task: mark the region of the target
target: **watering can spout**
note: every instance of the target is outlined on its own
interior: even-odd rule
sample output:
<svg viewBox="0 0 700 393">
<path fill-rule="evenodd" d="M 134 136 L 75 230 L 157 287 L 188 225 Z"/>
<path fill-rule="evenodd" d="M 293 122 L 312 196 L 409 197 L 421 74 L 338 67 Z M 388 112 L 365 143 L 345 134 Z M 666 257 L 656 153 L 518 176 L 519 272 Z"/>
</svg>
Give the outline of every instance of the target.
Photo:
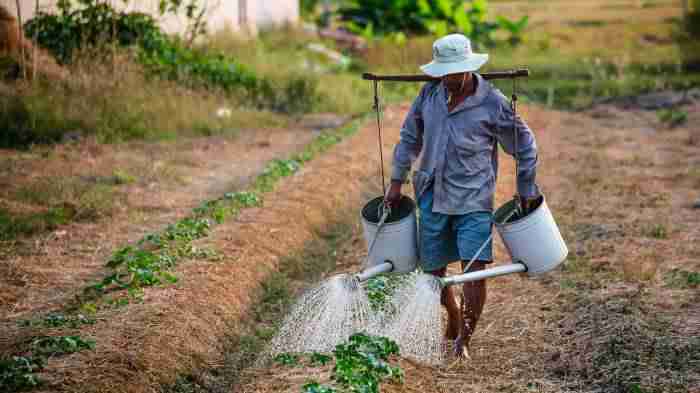
<svg viewBox="0 0 700 393">
<path fill-rule="evenodd" d="M 478 271 L 441 278 L 440 281 L 443 287 L 446 287 L 463 283 L 482 280 L 487 278 L 491 278 L 504 275 L 528 271 L 526 265 L 522 263 L 513 263 L 511 264 L 505 265 Z"/>
<path fill-rule="evenodd" d="M 366 281 L 378 275 L 391 272 L 394 268 L 394 264 L 388 260 L 383 263 L 376 265 L 367 268 L 361 272 L 355 275 L 356 279 L 360 282 Z"/>
</svg>

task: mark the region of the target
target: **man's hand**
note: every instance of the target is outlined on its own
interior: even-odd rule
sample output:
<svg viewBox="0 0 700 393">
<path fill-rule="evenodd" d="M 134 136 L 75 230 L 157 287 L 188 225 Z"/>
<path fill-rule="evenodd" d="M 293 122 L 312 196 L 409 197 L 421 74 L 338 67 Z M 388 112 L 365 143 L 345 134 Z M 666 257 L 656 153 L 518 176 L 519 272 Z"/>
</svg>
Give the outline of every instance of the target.
<svg viewBox="0 0 700 393">
<path fill-rule="evenodd" d="M 390 208 L 398 207 L 401 196 L 401 191 L 402 183 L 397 180 L 392 180 L 390 187 L 385 198 L 385 204 Z"/>
<path fill-rule="evenodd" d="M 520 196 L 520 203 L 523 214 L 526 215 L 530 213 L 534 208 L 536 205 L 536 203 L 540 197 L 526 197 Z"/>
</svg>

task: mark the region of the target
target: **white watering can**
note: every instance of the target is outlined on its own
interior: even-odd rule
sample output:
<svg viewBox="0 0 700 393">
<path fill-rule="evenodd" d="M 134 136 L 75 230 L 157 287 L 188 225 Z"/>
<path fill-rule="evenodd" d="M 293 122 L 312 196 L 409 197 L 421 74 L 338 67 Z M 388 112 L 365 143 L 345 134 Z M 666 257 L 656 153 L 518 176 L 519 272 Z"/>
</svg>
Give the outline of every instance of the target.
<svg viewBox="0 0 700 393">
<path fill-rule="evenodd" d="M 358 280 L 362 282 L 377 275 L 390 272 L 397 273 L 410 273 L 416 269 L 418 260 L 417 231 L 416 206 L 413 200 L 406 196 L 402 196 L 397 207 L 391 211 L 384 208 L 384 197 L 374 198 L 365 205 L 361 215 L 364 232 L 364 236 L 368 246 L 368 253 L 366 265 L 366 269 L 356 275 Z"/>
<path fill-rule="evenodd" d="M 537 206 L 524 217 L 518 215 L 518 208 L 515 198 L 499 208 L 494 215 L 496 228 L 511 256 L 513 263 L 469 273 L 442 278 L 441 282 L 444 287 L 508 274 L 525 272 L 532 278 L 551 271 L 560 265 L 566 258 L 568 250 L 543 195 Z M 384 198 L 378 197 L 366 204 L 362 211 L 362 220 L 365 239 L 368 245 L 367 267 L 355 276 L 361 282 L 383 273 L 407 273 L 416 270 L 418 259 L 417 232 L 415 204 L 409 197 L 402 196 L 399 206 L 391 214 L 380 216 Z"/>
</svg>

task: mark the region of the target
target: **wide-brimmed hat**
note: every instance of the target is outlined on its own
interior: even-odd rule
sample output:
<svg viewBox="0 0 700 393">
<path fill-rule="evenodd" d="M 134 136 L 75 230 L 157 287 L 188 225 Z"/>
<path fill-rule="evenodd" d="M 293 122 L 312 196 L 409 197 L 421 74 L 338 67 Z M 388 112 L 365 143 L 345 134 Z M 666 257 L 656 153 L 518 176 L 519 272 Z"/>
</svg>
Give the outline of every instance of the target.
<svg viewBox="0 0 700 393">
<path fill-rule="evenodd" d="M 423 72 L 432 77 L 441 77 L 451 74 L 476 71 L 488 61 L 488 54 L 473 53 L 470 40 L 465 36 L 461 34 L 450 34 L 435 41 L 433 45 L 433 61 L 420 67 Z"/>
</svg>

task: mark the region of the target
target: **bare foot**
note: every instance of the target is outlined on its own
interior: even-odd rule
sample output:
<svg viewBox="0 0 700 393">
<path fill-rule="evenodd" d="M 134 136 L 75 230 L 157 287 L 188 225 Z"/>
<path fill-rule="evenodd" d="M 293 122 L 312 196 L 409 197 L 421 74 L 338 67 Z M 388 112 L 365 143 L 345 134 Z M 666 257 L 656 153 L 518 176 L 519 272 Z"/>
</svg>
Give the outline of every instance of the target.
<svg viewBox="0 0 700 393">
<path fill-rule="evenodd" d="M 464 337 L 460 335 L 454 340 L 453 345 L 453 354 L 458 358 L 466 360 L 470 360 L 471 358 L 469 351 L 469 347 L 467 342 L 466 344 Z"/>
</svg>

